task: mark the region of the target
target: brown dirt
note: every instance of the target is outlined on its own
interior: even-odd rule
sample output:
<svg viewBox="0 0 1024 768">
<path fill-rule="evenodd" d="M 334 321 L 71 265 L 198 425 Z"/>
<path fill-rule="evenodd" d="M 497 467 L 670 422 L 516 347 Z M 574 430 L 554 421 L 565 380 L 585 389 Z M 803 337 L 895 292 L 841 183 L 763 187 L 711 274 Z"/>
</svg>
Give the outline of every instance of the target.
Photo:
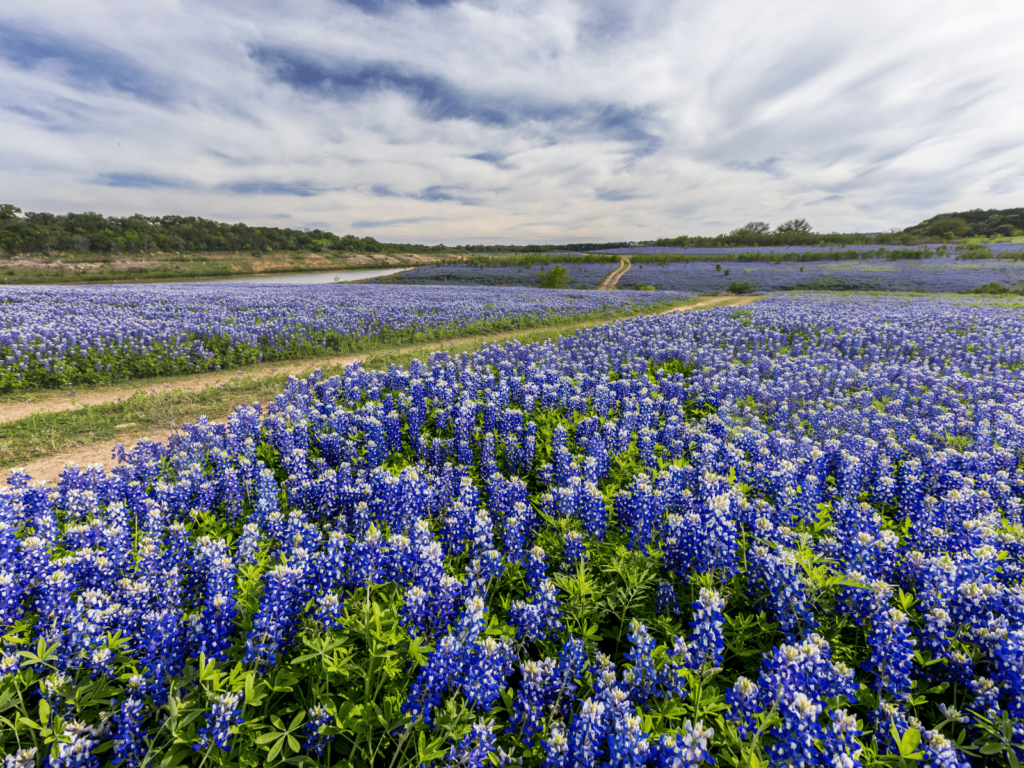
<svg viewBox="0 0 1024 768">
<path fill-rule="evenodd" d="M 727 297 L 710 297 L 689 305 L 673 308 L 660 313 L 665 314 L 676 312 L 683 312 L 698 309 L 712 308 L 722 306 L 742 306 L 753 302 L 760 298 L 759 296 L 751 296 L 741 297 L 729 296 Z"/>
<path fill-rule="evenodd" d="M 0 404 L 0 421 L 10 421 L 36 413 L 53 412 L 114 401 L 120 398 L 126 398 L 137 392 L 155 389 L 159 392 L 200 388 L 238 379 L 238 372 L 220 371 L 176 377 L 155 386 L 136 385 L 99 387 L 77 394 L 73 404 L 67 393 L 37 392 L 32 398 Z M 132 436 L 134 423 L 123 424 L 128 433 L 125 439 L 93 443 L 24 463 L 24 469 L 35 479 L 56 482 L 65 464 L 73 463 L 83 467 L 93 463 L 101 463 L 108 468 L 112 465 L 112 452 L 118 443 L 130 448 L 142 440 L 165 441 L 171 434 L 170 430 L 151 429 L 146 436 Z M 318 360 L 306 360 L 249 366 L 241 370 L 246 375 L 265 375 L 275 373 L 304 374 L 323 366 L 348 364 L 377 352 L 369 352 L 361 355 L 349 355 Z M 760 298 L 756 296 L 741 297 L 709 297 L 688 305 L 664 311 L 662 314 L 723 306 L 736 306 L 748 304 Z M 511 331 L 498 334 L 489 334 L 405 347 L 405 351 L 420 350 L 436 350 L 451 342 L 464 343 L 476 340 L 499 340 L 514 337 L 522 332 Z M 561 325 L 544 329 L 557 333 Z M 586 325 L 601 324 L 608 321 L 598 320 Z"/>
<path fill-rule="evenodd" d="M 31 461 L 22 466 L 34 480 L 43 480 L 49 483 L 56 483 L 65 465 L 71 463 L 83 467 L 96 463 L 101 464 L 107 469 L 115 465 L 112 458 L 113 452 L 117 444 L 122 443 L 130 449 L 142 440 L 149 439 L 159 442 L 167 440 L 171 433 L 165 430 L 154 430 L 146 437 L 125 440 L 96 443 Z"/>
<path fill-rule="evenodd" d="M 631 267 L 631 260 L 624 258 L 621 261 L 620 266 L 604 278 L 598 286 L 596 290 L 610 291 L 615 289 L 620 279 Z"/>
<path fill-rule="evenodd" d="M 73 399 L 67 391 L 42 391 L 16 399 L 12 398 L 0 403 L 0 422 L 12 421 L 37 413 L 51 413 L 126 399 L 139 392 L 156 391 L 160 393 L 181 390 L 201 389 L 207 386 L 214 386 L 241 378 L 238 374 L 259 376 L 280 373 L 296 375 L 327 365 L 346 365 L 373 352 L 360 355 L 349 355 L 313 360 L 309 359 L 252 365 L 228 371 L 220 371 L 168 377 L 157 383 L 151 380 L 148 385 L 136 383 L 106 386 L 77 390 Z"/>
</svg>

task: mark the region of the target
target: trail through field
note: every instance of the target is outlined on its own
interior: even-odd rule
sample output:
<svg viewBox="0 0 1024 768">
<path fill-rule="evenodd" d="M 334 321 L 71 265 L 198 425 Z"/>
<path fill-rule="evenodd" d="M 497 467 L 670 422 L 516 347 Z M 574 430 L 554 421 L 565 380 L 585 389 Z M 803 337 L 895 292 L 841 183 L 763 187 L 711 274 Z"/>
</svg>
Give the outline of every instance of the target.
<svg viewBox="0 0 1024 768">
<path fill-rule="evenodd" d="M 620 279 L 631 267 L 631 262 L 628 258 L 623 258 L 619 267 L 614 271 L 605 277 L 603 281 L 598 286 L 596 290 L 610 291 L 615 289 Z"/>
<path fill-rule="evenodd" d="M 160 394 L 178 391 L 201 390 L 205 387 L 229 383 L 245 376 L 263 376 L 276 374 L 307 375 L 318 368 L 343 366 L 385 352 L 429 352 L 439 350 L 450 344 L 509 339 L 528 333 L 549 330 L 554 333 L 567 328 L 586 327 L 607 323 L 609 318 L 589 321 L 569 321 L 555 325 L 486 334 L 470 335 L 437 341 L 398 345 L 338 356 L 256 364 L 218 371 L 170 376 L 123 384 L 92 387 L 78 387 L 73 390 L 41 390 L 0 400 L 0 423 L 13 421 L 35 414 L 52 413 L 109 403 L 128 398 L 139 392 L 154 392 Z"/>
<path fill-rule="evenodd" d="M 129 450 L 143 440 L 148 439 L 154 442 L 164 442 L 173 434 L 168 430 L 151 430 L 147 436 L 129 440 L 107 441 L 86 445 L 24 463 L 23 467 L 34 480 L 43 480 L 49 483 L 56 483 L 66 463 L 74 463 L 81 467 L 85 467 L 91 464 L 102 464 L 108 471 L 115 463 L 112 458 L 113 451 L 118 444 L 123 444 Z M 14 467 L 5 469 L 5 474 Z"/>
<path fill-rule="evenodd" d="M 97 405 L 129 397 L 136 392 L 154 389 L 159 393 L 214 386 L 236 380 L 239 374 L 221 371 L 176 378 L 160 387 L 131 386 L 98 388 L 76 396 L 74 405 L 64 392 L 38 402 L 7 403 L 0 407 L 0 421 L 9 421 L 36 413 L 54 412 L 82 406 L 82 404 Z M 159 427 L 125 424 L 125 438 L 92 442 L 18 464 L 35 479 L 56 482 L 65 464 L 74 463 L 83 467 L 93 463 L 101 463 L 108 468 L 112 465 L 112 452 L 119 443 L 130 449 L 146 438 L 162 443 L 172 435 L 171 430 Z M 344 365 L 370 356 L 363 354 L 328 358 L 315 361 L 307 360 L 247 367 L 244 371 L 247 375 L 266 375 L 274 373 L 307 374 L 318 368 L 334 365 Z M 705 309 L 749 304 L 761 297 L 710 297 L 660 313 Z M 568 325 L 580 328 L 579 322 L 528 331 L 517 331 L 463 338 L 458 341 L 492 341 L 513 338 L 530 332 L 549 331 L 555 336 Z M 402 348 L 407 352 L 443 350 L 451 341 L 426 343 Z M 607 320 L 587 322 L 586 326 L 601 325 Z M 4 467 L 4 474 L 15 466 Z"/>
<path fill-rule="evenodd" d="M 743 297 L 711 297 L 700 300 L 694 303 L 665 310 L 658 314 L 667 314 L 675 312 L 682 312 L 699 309 L 705 309 L 728 306 L 740 306 L 752 303 L 760 298 L 760 296 L 747 296 Z"/>
</svg>

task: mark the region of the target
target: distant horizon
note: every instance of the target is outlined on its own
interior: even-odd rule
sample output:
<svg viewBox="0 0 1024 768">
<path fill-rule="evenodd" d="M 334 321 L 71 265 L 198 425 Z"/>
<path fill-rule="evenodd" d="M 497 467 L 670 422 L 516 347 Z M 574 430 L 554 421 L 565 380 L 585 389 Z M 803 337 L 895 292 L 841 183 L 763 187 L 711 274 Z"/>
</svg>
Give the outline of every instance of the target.
<svg viewBox="0 0 1024 768">
<path fill-rule="evenodd" d="M 611 244 L 652 243 L 660 239 L 672 239 L 680 237 L 717 237 L 730 235 L 730 230 L 709 235 L 696 235 L 683 232 L 671 233 L 660 233 L 652 237 L 594 239 L 582 238 L 573 242 L 566 238 L 541 241 L 508 242 L 505 237 L 483 237 L 473 240 L 455 239 L 450 243 L 431 243 L 424 239 L 414 237 L 409 240 L 398 240 L 374 238 L 383 244 L 398 243 L 436 247 L 465 248 L 473 245 L 523 247 L 531 245 L 547 246 L 593 244 L 607 245 Z M 328 229 L 321 227 L 290 227 L 284 222 L 279 220 L 270 224 L 258 224 L 242 220 L 219 219 L 196 213 L 167 213 L 147 214 L 136 210 L 126 214 L 112 214 L 105 211 L 91 210 L 65 211 L 31 211 L 17 204 L 22 215 L 29 213 L 49 214 L 56 216 L 77 215 L 93 213 L 109 218 L 129 218 L 136 215 L 159 218 L 166 216 L 193 217 L 230 225 L 241 224 L 253 227 L 260 226 L 302 230 L 320 230 L 340 237 L 349 236 L 366 237 L 371 235 Z M 890 231 L 868 231 L 828 232 L 812 230 L 812 235 L 859 235 L 871 237 L 882 235 Z M 907 227 L 915 226 L 928 219 L 957 212 L 939 212 Z M 768 237 L 771 233 L 762 236 Z"/>
</svg>

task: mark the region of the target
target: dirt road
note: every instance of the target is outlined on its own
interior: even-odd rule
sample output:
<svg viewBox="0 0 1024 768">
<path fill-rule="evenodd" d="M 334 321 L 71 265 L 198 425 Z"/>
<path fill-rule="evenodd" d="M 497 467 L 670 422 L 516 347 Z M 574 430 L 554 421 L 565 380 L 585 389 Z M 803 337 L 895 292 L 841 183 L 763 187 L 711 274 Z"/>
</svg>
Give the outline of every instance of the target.
<svg viewBox="0 0 1024 768">
<path fill-rule="evenodd" d="M 606 291 L 615 290 L 620 279 L 631 267 L 631 262 L 628 258 L 623 258 L 618 268 L 605 277 L 595 290 L 604 290 Z"/>
<path fill-rule="evenodd" d="M 170 438 L 171 431 L 156 429 L 146 437 L 129 440 L 102 441 L 78 447 L 72 450 L 54 454 L 25 463 L 24 468 L 33 478 L 55 483 L 66 463 L 73 463 L 83 467 L 93 463 L 101 463 L 108 468 L 112 465 L 112 452 L 118 443 L 124 443 L 129 449 L 145 438 L 160 442 Z M 119 397 L 127 397 L 142 388 L 130 386 L 97 388 L 84 394 L 72 405 L 67 395 L 61 393 L 49 399 L 41 398 L 41 402 L 28 402 L 4 405 L 0 411 L 0 420 L 9 420 L 36 412 L 51 412 L 79 406 L 84 402 L 98 404 L 115 400 Z M 367 357 L 351 355 L 317 361 L 300 361 L 248 367 L 245 371 L 250 375 L 265 375 L 274 372 L 300 374 L 328 364 L 345 364 Z M 237 377 L 237 373 L 214 372 L 182 377 L 157 388 L 157 391 L 202 387 L 222 383 Z M 709 297 L 687 305 L 667 310 L 663 314 L 728 306 L 739 306 L 749 304 L 760 297 L 754 296 L 739 297 Z M 515 337 L 523 332 L 510 332 L 482 337 L 481 341 Z M 405 349 L 435 350 L 445 346 L 437 341 Z M 557 336 L 558 328 L 552 327 L 551 332 Z M 587 325 L 602 324 L 604 320 Z"/>
</svg>

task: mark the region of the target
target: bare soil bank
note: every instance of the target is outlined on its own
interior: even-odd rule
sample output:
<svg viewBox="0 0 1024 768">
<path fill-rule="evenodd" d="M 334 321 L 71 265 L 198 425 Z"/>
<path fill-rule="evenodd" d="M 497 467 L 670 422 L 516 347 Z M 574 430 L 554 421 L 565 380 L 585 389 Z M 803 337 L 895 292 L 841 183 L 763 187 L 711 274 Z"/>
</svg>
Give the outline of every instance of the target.
<svg viewBox="0 0 1024 768">
<path fill-rule="evenodd" d="M 23 255 L 0 259 L 0 284 L 43 283 L 69 284 L 107 282 L 136 282 L 156 280 L 172 281 L 218 277 L 328 271 L 350 269 L 413 267 L 465 258 L 457 254 L 393 254 L 271 253 L 254 256 L 246 253 L 157 253 L 124 255 L 77 254 L 56 252 L 52 254 Z"/>
</svg>

